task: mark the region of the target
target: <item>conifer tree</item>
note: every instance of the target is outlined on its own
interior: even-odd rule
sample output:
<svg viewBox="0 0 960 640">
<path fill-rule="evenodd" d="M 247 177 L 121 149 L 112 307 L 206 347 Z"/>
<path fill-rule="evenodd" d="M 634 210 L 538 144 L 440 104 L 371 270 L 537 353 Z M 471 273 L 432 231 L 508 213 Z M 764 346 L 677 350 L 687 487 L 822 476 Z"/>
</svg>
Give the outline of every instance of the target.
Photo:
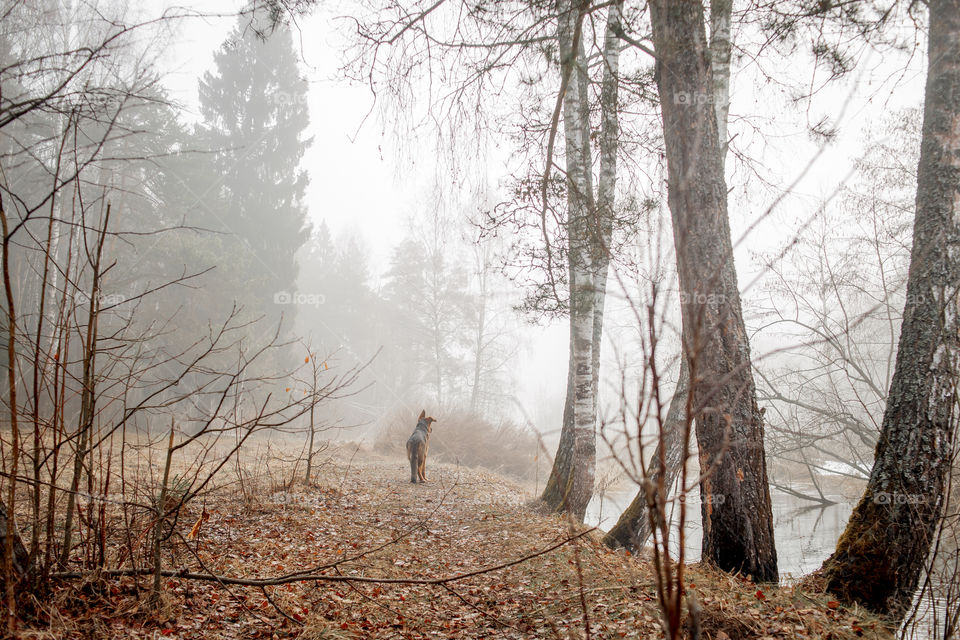
<svg viewBox="0 0 960 640">
<path fill-rule="evenodd" d="M 269 317 L 292 316 L 297 269 L 295 254 L 309 236 L 304 196 L 309 177 L 299 164 L 311 141 L 303 136 L 309 122 L 306 79 L 300 73 L 291 30 L 281 22 L 267 34 L 243 17 L 214 56 L 215 70 L 205 74 L 199 85 L 200 110 L 203 120 L 197 135 L 216 152 L 204 193 L 205 204 L 199 215 L 206 227 L 229 234 L 236 252 L 234 264 L 246 284 L 246 303 Z"/>
</svg>

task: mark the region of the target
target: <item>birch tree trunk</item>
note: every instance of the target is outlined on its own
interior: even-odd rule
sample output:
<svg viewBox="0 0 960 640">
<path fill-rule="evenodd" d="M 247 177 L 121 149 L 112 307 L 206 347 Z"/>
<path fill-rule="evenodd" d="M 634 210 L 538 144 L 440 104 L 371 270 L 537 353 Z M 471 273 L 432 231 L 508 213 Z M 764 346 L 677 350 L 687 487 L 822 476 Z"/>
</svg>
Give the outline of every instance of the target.
<svg viewBox="0 0 960 640">
<path fill-rule="evenodd" d="M 621 19 L 622 0 L 614 3 L 608 11 L 604 40 L 601 91 L 601 126 L 599 142 L 599 169 L 596 212 L 593 226 L 594 264 L 594 308 L 592 352 L 593 382 L 593 392 L 595 404 L 599 397 L 599 380 L 606 292 L 611 254 L 611 248 L 615 211 L 615 196 L 617 177 L 617 157 L 619 149 L 619 71 Z"/>
<path fill-rule="evenodd" d="M 563 104 L 568 222 L 568 247 L 570 338 L 570 354 L 567 389 L 560 443 L 550 478 L 541 498 L 551 510 L 569 512 L 577 521 L 582 521 L 593 492 L 596 450 L 596 405 L 594 392 L 593 359 L 595 288 L 596 280 L 593 237 L 594 207 L 587 85 L 588 80 L 585 55 L 579 32 L 586 3 L 558 0 L 558 44 L 562 71 L 568 78 Z"/>
<path fill-rule="evenodd" d="M 668 171 L 668 197 L 672 218 L 681 295 L 684 345 L 687 358 L 698 375 L 691 382 L 703 479 L 700 486 L 702 499 L 703 557 L 726 571 L 741 571 L 760 581 L 774 581 L 778 578 L 771 506 L 763 445 L 763 421 L 757 402 L 751 367 L 749 343 L 743 321 L 727 212 L 727 192 L 717 128 L 714 89 L 702 4 L 685 0 L 658 0 L 650 3 L 651 17 Z"/>
<path fill-rule="evenodd" d="M 960 44 L 960 0 L 930 0 L 929 11 L 928 69 L 914 229 L 905 308 L 894 374 L 892 378 L 874 464 L 865 493 L 852 514 L 835 552 L 823 565 L 828 589 L 843 599 L 901 618 L 911 603 L 943 509 L 953 441 L 956 436 L 957 382 L 960 348 L 958 313 L 958 288 L 960 284 Z"/>
</svg>

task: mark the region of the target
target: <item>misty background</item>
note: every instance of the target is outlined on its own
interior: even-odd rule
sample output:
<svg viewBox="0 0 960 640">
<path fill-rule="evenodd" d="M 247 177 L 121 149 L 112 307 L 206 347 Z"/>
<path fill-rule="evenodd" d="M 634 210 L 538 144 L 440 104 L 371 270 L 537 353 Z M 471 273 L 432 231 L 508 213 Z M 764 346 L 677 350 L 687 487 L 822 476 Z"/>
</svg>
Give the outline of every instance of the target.
<svg viewBox="0 0 960 640">
<path fill-rule="evenodd" d="M 415 66 L 388 81 L 375 74 L 357 27 L 366 3 L 330 2 L 288 24 L 241 12 L 243 3 L 80 3 L 36 5 L 30 19 L 50 22 L 45 37 L 79 45 L 101 26 L 86 17 L 98 12 L 142 22 L 170 13 L 186 16 L 137 31 L 129 49 L 93 74 L 122 80 L 127 95 L 99 94 L 105 104 L 123 103 L 114 120 L 96 119 L 75 137 L 78 157 L 104 144 L 91 177 L 52 205 L 59 220 L 70 218 L 70 199 L 83 199 L 102 219 L 110 205 L 114 269 L 102 277 L 104 324 L 143 335 L 148 349 L 182 352 L 229 317 L 237 321 L 231 335 L 250 352 L 276 340 L 285 345 L 257 365 L 264 390 L 292 397 L 309 392 L 304 378 L 276 374 L 304 361 L 327 371 L 358 371 L 350 392 L 325 404 L 319 419 L 328 435 L 393 452 L 421 407 L 437 418 L 437 447 L 468 432 L 511 434 L 504 451 L 486 462 L 541 486 L 559 435 L 566 383 L 569 333 L 563 309 L 543 305 L 542 251 L 529 216 L 531 168 L 543 166 L 542 126 L 553 100 L 549 60 L 517 62 L 496 76 L 503 83 L 480 105 L 460 84 L 470 65 Z M 763 61 L 742 54 L 769 37 L 760 24 L 736 23 L 727 169 L 737 267 L 761 404 L 765 406 L 772 485 L 816 501 L 837 500 L 837 485 L 821 486 L 822 474 L 856 481 L 868 474 L 893 365 L 908 262 L 924 68 L 920 36 L 906 14 L 883 42 L 860 43 L 845 61 L 808 48 L 802 38 L 770 50 Z M 621 117 L 631 136 L 618 198 L 625 223 L 618 233 L 608 304 L 598 413 L 611 448 L 600 454 L 602 478 L 616 485 L 619 455 L 643 364 L 641 321 L 650 303 L 663 321 L 661 363 L 670 381 L 677 377 L 679 308 L 656 102 L 638 91 Z M 65 115 L 39 112 L 19 124 L 23 138 L 4 137 L 9 168 L 6 180 L 24 193 L 55 171 L 48 133 L 65 127 Z M 624 77 L 651 77 L 651 61 L 628 50 Z M 26 251 L 18 256 L 23 283 L 41 268 L 42 255 Z M 193 419 L 201 425 L 214 399 L 197 394 Z M 32 309 L 41 294 L 24 285 L 18 307 Z M 55 253 L 83 240 L 67 233 L 54 238 Z M 483 440 L 451 449 L 450 460 L 483 445 Z M 148 430 L 165 427 L 144 416 L 135 426 Z M 650 283 L 660 283 L 661 298 L 650 299 Z M 120 133 L 97 137 L 112 126 Z"/>
<path fill-rule="evenodd" d="M 395 113 L 404 107 L 422 113 L 436 96 L 449 90 L 437 76 L 418 83 L 413 104 L 392 105 L 361 82 L 353 82 L 345 54 L 356 43 L 352 21 L 344 17 L 352 3 L 328 2 L 301 19 L 289 32 L 298 70 L 305 83 L 300 99 L 310 115 L 302 136 L 312 140 L 299 165 L 309 178 L 302 202 L 312 235 L 299 250 L 296 286 L 305 303 L 289 309 L 299 335 L 311 335 L 329 350 L 347 346 L 361 361 L 381 346 L 388 350 L 371 367 L 376 390 L 369 405 L 357 399 L 345 424 L 373 422 L 394 404 L 405 405 L 410 392 L 425 394 L 424 401 L 437 401 L 435 380 L 418 379 L 417 389 L 391 385 L 387 354 L 405 337 L 400 333 L 347 330 L 334 319 L 344 315 L 332 300 L 361 286 L 381 300 L 404 295 L 411 311 L 426 291 L 414 288 L 402 293 L 391 287 L 405 243 L 429 243 L 434 230 L 441 225 L 446 262 L 458 268 L 474 304 L 477 297 L 477 268 L 473 248 L 482 243 L 495 281 L 487 286 L 496 315 L 507 325 L 500 389 L 493 388 L 483 408 L 502 418 L 523 419 L 515 398 L 546 437 L 557 434 L 565 383 L 567 326 L 562 319 L 546 322 L 530 314 L 512 313 L 524 293 L 518 284 L 499 273 L 506 242 L 501 238 L 483 238 L 476 224 L 485 212 L 508 200 L 518 151 L 510 148 L 510 133 L 484 129 L 482 141 L 461 140 L 455 149 L 442 148 L 447 139 L 433 124 Z M 798 361 L 787 352 L 805 336 L 769 323 L 770 313 L 790 315 L 791 300 L 774 292 L 779 278 L 768 269 L 769 260 L 788 263 L 801 249 L 780 253 L 794 241 L 828 249 L 823 230 L 843 249 L 856 244 L 865 230 L 849 213 L 858 188 L 867 188 L 875 174 L 862 164 L 872 150 L 874 163 L 897 162 L 888 172 L 915 173 L 919 119 L 924 70 L 919 41 L 914 50 L 862 50 L 852 77 L 834 78 L 808 54 L 776 59 L 769 69 L 734 53 L 730 130 L 735 157 L 728 165 L 731 186 L 731 221 L 752 344 L 759 369 L 770 371 Z M 161 59 L 163 82 L 184 123 L 201 122 L 197 85 L 200 77 L 214 68 L 215 44 L 236 36 L 237 19 L 210 17 L 179 22 Z M 606 404 L 617 401 L 621 367 L 612 359 L 630 353 L 635 323 L 624 296 L 636 298 L 641 277 L 631 274 L 622 280 L 611 278 L 611 337 L 605 341 Z M 653 220 L 631 248 L 647 264 L 670 271 L 672 240 L 662 221 Z M 354 273 L 335 273 L 313 252 L 327 242 L 334 243 Z M 178 5 L 208 13 L 237 11 L 243 4 L 202 2 Z M 469 401 L 470 381 L 452 381 L 447 403 Z M 736 41 L 741 42 L 761 37 L 748 26 L 737 26 Z M 913 185 L 900 183 L 897 197 L 910 204 Z M 633 181 L 625 188 L 641 194 L 660 191 Z M 436 367 L 430 360 L 408 360 L 411 370 Z M 912 23 L 898 24 L 904 38 L 916 39 Z M 664 255 L 651 257 L 648 244 L 659 242 Z M 906 155 L 884 158 L 884 147 Z M 167 6 L 158 1 L 151 8 L 158 13 Z M 656 215 L 669 215 L 660 201 Z"/>
</svg>

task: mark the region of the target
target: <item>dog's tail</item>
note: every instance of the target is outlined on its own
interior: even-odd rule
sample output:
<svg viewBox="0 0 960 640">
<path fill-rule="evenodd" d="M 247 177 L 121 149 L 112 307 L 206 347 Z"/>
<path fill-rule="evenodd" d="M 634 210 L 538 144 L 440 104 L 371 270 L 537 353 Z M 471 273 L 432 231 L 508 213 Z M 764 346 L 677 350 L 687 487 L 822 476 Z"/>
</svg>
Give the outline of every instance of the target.
<svg viewBox="0 0 960 640">
<path fill-rule="evenodd" d="M 411 467 L 411 483 L 416 483 L 418 480 L 418 471 L 420 464 L 420 448 L 417 443 L 408 441 L 406 445 L 408 457 Z"/>
</svg>

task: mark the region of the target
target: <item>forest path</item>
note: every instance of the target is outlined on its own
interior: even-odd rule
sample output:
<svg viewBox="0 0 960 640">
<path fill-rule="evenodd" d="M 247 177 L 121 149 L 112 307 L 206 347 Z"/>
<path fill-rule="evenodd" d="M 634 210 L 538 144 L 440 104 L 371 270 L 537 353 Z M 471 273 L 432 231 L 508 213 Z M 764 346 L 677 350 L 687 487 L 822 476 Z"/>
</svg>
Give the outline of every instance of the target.
<svg viewBox="0 0 960 640">
<path fill-rule="evenodd" d="M 592 638 L 660 638 L 661 633 L 651 564 L 601 546 L 596 532 L 576 537 L 588 530 L 555 516 L 539 515 L 525 505 L 521 488 L 495 473 L 427 462 L 428 484 L 410 484 L 407 461 L 344 450 L 319 467 L 314 486 L 295 485 L 289 490 L 262 489 L 243 498 L 234 486 L 206 499 L 209 515 L 190 551 L 182 541 L 167 558 L 168 566 L 232 577 L 269 577 L 298 572 L 380 579 L 434 579 L 478 571 L 554 548 L 513 566 L 438 585 L 355 582 L 294 582 L 262 589 L 171 578 L 164 583 L 168 603 L 159 625 L 136 604 L 132 578 L 111 581 L 109 602 L 86 608 L 69 622 L 62 637 L 277 638 L 585 638 L 586 617 Z M 694 566 L 689 568 L 687 583 L 694 585 L 704 612 L 706 638 L 728 638 L 893 637 L 873 620 L 867 621 L 819 596 L 808 596 L 789 589 L 760 590 L 749 582 Z M 200 514 L 196 504 L 179 522 L 186 536 Z"/>
</svg>

